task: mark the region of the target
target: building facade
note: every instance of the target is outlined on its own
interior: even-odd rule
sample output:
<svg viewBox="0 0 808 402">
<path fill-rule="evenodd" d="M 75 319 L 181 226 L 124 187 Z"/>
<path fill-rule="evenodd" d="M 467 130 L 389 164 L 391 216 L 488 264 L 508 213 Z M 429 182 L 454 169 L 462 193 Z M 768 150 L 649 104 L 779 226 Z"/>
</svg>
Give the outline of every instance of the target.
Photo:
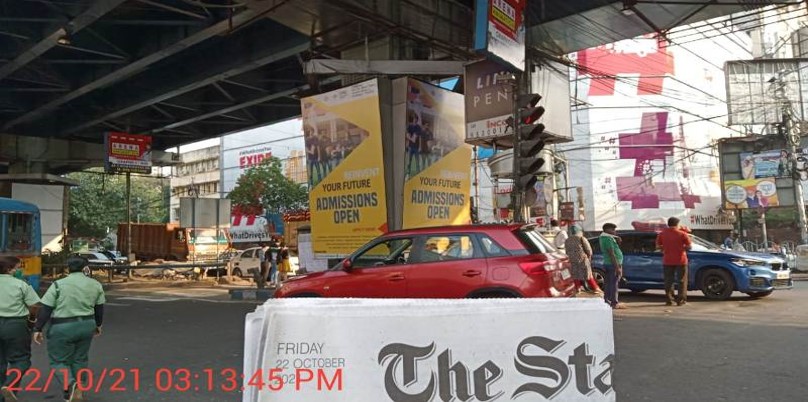
<svg viewBox="0 0 808 402">
<path fill-rule="evenodd" d="M 171 189 L 170 208 L 170 222 L 179 222 L 180 212 L 180 198 L 190 197 L 209 198 L 219 198 L 222 194 L 220 165 L 221 149 L 218 145 L 187 152 L 180 153 L 181 163 L 171 168 L 172 170 L 170 182 Z"/>
<path fill-rule="evenodd" d="M 746 128 L 728 126 L 724 65 L 725 61 L 750 59 L 757 57 L 792 57 L 791 40 L 799 25 L 788 9 L 711 21 L 677 29 L 664 40 L 648 36 L 592 48 L 570 55 L 577 67 L 571 73 L 572 88 L 576 105 L 573 109 L 574 142 L 557 148 L 568 161 L 570 185 L 583 188 L 583 219 L 577 222 L 589 231 L 598 231 L 605 222 L 616 223 L 619 229 L 649 230 L 662 226 L 669 216 L 679 217 L 684 225 L 707 234 L 712 232 L 725 234 L 733 228 L 733 218 L 722 209 L 718 155 L 714 143 L 721 138 L 746 135 Z"/>
</svg>

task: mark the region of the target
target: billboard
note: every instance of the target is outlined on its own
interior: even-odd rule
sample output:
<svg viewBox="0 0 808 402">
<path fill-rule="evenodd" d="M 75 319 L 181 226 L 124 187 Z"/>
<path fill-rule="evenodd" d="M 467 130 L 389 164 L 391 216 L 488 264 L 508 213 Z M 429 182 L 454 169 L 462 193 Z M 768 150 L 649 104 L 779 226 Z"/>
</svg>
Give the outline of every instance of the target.
<svg viewBox="0 0 808 402">
<path fill-rule="evenodd" d="M 271 240 L 273 236 L 283 235 L 284 231 L 284 224 L 280 215 L 276 214 L 268 214 L 264 216 L 248 215 L 235 215 L 231 216 L 230 235 L 233 243 L 250 243 L 267 242 Z"/>
<path fill-rule="evenodd" d="M 796 163 L 792 161 L 784 137 L 766 135 L 768 136 L 752 136 L 724 139 L 718 143 L 718 149 L 720 160 L 721 177 L 723 181 L 724 199 L 728 207 L 735 208 L 753 208 L 744 206 L 740 201 L 740 190 L 735 188 L 732 194 L 727 193 L 728 188 L 727 183 L 737 183 L 741 181 L 760 180 L 773 182 L 772 187 L 776 194 L 777 204 L 768 206 L 790 207 L 797 204 L 795 185 L 800 182 L 802 189 L 802 196 L 804 200 L 808 200 L 808 138 L 801 139 L 801 143 L 797 148 Z M 731 202 L 731 197 L 736 203 Z"/>
<path fill-rule="evenodd" d="M 779 206 L 779 202 L 777 192 L 776 179 L 773 177 L 769 178 L 738 180 L 728 180 L 724 182 L 725 206 L 728 209 L 746 209 L 763 208 Z"/>
<path fill-rule="evenodd" d="M 222 188 L 225 195 L 232 191 L 236 185 L 239 177 L 249 168 L 260 164 L 265 159 L 273 156 L 279 158 L 284 166 L 284 173 L 291 179 L 296 181 L 298 175 L 295 169 L 290 169 L 295 163 L 295 155 L 303 151 L 304 145 L 302 130 L 302 123 L 300 119 L 292 119 L 268 126 L 232 134 L 222 137 L 221 147 L 222 151 Z"/>
<path fill-rule="evenodd" d="M 507 69 L 492 61 L 482 60 L 466 66 L 464 86 L 465 100 L 466 142 L 477 145 L 489 145 L 495 139 L 513 135 L 513 129 L 507 121 L 512 118 L 514 104 L 511 85 L 496 82 L 495 78 L 498 74 L 507 73 Z"/>
<path fill-rule="evenodd" d="M 743 179 L 750 179 L 770 177 L 784 178 L 792 176 L 796 169 L 804 181 L 806 173 L 804 167 L 808 162 L 808 149 L 802 148 L 797 151 L 797 167 L 791 160 L 791 156 L 789 151 L 785 149 L 777 149 L 758 152 L 743 152 L 739 154 L 741 168 L 741 172 Z"/>
<path fill-rule="evenodd" d="M 180 226 L 188 228 L 193 227 L 203 228 L 222 227 L 227 227 L 230 225 L 231 205 L 231 200 L 227 199 L 207 198 L 194 198 L 184 197 L 180 199 Z"/>
<path fill-rule="evenodd" d="M 476 8 L 475 35 L 474 49 L 483 51 L 503 61 L 520 70 L 525 69 L 525 38 L 524 11 L 526 0 L 477 0 Z"/>
<path fill-rule="evenodd" d="M 671 46 L 649 35 L 578 51 L 570 57 L 576 61 L 578 68 L 571 71 L 574 97 L 578 103 L 574 108 L 572 119 L 574 143 L 556 149 L 568 160 L 570 186 L 582 188 L 580 196 L 584 201 L 583 220 L 578 222 L 586 231 L 599 231 L 604 223 L 614 223 L 621 229 L 653 230 L 670 217 L 678 217 L 683 224 L 694 230 L 725 231 L 734 227 L 723 210 L 722 182 L 716 154 L 712 151 L 718 139 L 732 134 L 719 119 L 707 119 L 703 116 L 725 116 L 727 107 L 713 98 L 724 90 L 723 71 L 699 58 L 708 53 L 717 64 L 735 56 L 714 41 L 697 41 L 681 46 Z M 736 154 L 731 164 L 739 166 Z"/>
<path fill-rule="evenodd" d="M 406 103 L 406 118 L 405 137 L 402 146 L 406 149 L 403 212 L 403 228 L 452 225 L 470 223 L 470 183 L 471 147 L 464 143 L 464 132 L 463 95 L 452 92 L 411 78 L 407 80 Z"/>
<path fill-rule="evenodd" d="M 152 165 L 151 152 L 152 137 L 145 135 L 139 135 L 116 132 L 107 132 L 105 135 L 105 144 L 107 155 L 105 167 L 106 171 L 110 173 L 135 173 L 150 174 Z"/>
<path fill-rule="evenodd" d="M 326 93 L 302 99 L 301 105 L 309 187 L 313 251 L 319 258 L 342 257 L 349 254 L 373 238 L 387 231 L 387 215 L 381 115 L 378 83 L 375 79 Z"/>
<path fill-rule="evenodd" d="M 783 103 L 778 94 L 789 101 L 795 118 L 799 121 L 805 120 L 808 114 L 808 60 L 800 59 L 773 59 L 769 60 L 750 60 L 728 61 L 725 65 L 728 116 L 730 125 L 751 124 L 765 124 L 780 123 L 782 119 L 782 111 Z"/>
<path fill-rule="evenodd" d="M 588 96 L 616 96 L 616 84 L 627 76 L 636 77 L 637 85 L 633 88 L 638 96 L 663 95 L 665 78 L 675 74 L 675 59 L 669 51 L 666 41 L 662 38 L 658 38 L 649 35 L 625 40 L 580 51 L 576 54 L 580 74 L 591 77 L 591 81 L 587 92 Z"/>
</svg>

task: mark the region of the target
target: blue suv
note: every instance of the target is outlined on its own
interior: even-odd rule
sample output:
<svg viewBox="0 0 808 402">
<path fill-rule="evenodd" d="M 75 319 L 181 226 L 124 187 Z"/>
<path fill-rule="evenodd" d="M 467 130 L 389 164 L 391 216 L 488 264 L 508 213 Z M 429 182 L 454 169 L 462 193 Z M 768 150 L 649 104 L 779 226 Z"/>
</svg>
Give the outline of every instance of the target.
<svg viewBox="0 0 808 402">
<path fill-rule="evenodd" d="M 741 252 L 725 250 L 710 242 L 692 235 L 692 249 L 688 251 L 689 269 L 689 290 L 701 290 L 706 297 L 712 299 L 728 299 L 734 291 L 743 292 L 754 298 L 769 296 L 775 289 L 787 289 L 792 287 L 791 270 L 783 259 L 768 254 Z M 623 273 L 624 277 L 619 286 L 637 293 L 650 289 L 664 289 L 662 262 L 662 254 L 656 247 L 657 232 L 619 232 L 618 236 L 622 239 L 620 247 L 624 254 Z M 603 268 L 604 260 L 597 237 L 588 239 L 593 249 L 593 274 L 601 284 L 605 275 Z"/>
</svg>

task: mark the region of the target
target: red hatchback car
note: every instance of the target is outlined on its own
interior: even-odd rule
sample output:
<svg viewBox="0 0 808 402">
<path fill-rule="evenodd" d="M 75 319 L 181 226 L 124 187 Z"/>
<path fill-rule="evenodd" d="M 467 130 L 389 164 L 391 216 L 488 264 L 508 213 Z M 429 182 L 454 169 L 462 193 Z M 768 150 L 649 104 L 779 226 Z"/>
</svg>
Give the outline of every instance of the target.
<svg viewBox="0 0 808 402">
<path fill-rule="evenodd" d="M 293 278 L 284 283 L 275 293 L 274 298 L 301 297 L 413 298 L 549 297 L 570 297 L 575 291 L 567 257 L 558 251 L 535 229 L 535 225 L 518 225 L 477 225 L 423 228 L 390 232 L 368 243 L 338 265 L 326 271 Z"/>
</svg>

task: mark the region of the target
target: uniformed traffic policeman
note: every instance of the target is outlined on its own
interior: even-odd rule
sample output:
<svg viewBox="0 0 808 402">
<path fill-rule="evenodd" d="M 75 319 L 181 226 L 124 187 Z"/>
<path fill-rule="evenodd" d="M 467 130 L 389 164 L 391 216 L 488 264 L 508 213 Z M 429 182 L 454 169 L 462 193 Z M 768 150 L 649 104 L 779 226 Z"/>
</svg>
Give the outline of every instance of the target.
<svg viewBox="0 0 808 402">
<path fill-rule="evenodd" d="M 42 305 L 37 318 L 34 330 L 34 342 L 41 344 L 43 336 L 41 331 L 47 322 L 52 322 L 47 331 L 47 349 L 52 370 L 61 373 L 57 376 L 61 382 L 67 377 L 68 382 L 63 385 L 65 400 L 71 402 L 82 398 L 81 392 L 76 383 L 77 373 L 80 369 L 88 367 L 89 351 L 93 337 L 101 334 L 103 319 L 105 296 L 101 283 L 83 274 L 83 269 L 88 266 L 88 261 L 80 257 L 73 257 L 66 261 L 70 272 L 68 276 L 53 283 L 42 298 Z"/>
<path fill-rule="evenodd" d="M 28 320 L 33 311 L 34 307 L 40 300 L 33 288 L 25 282 L 13 276 L 14 272 L 20 269 L 20 259 L 13 257 L 0 257 L 0 395 L 0 401 L 18 401 L 15 392 L 9 388 L 11 381 L 15 381 L 31 367 L 31 333 Z M 9 370 L 14 371 L 19 370 L 15 375 L 7 375 Z"/>
</svg>

